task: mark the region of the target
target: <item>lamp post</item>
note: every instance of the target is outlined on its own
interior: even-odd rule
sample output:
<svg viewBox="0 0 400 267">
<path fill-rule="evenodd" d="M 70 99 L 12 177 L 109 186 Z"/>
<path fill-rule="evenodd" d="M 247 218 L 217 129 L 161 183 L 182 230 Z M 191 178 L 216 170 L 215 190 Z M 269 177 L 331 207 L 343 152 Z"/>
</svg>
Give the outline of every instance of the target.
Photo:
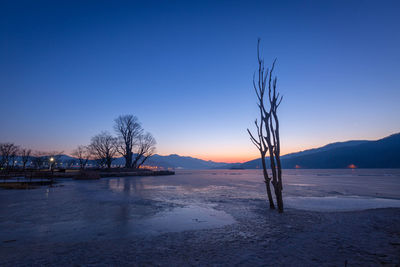
<svg viewBox="0 0 400 267">
<path fill-rule="evenodd" d="M 50 164 L 49 168 L 51 171 L 51 183 L 53 183 L 53 165 L 55 160 L 54 157 L 50 157 L 49 162 L 50 160 Z"/>
<path fill-rule="evenodd" d="M 50 160 L 49 170 L 53 170 L 54 158 L 52 157 L 50 157 L 49 162 Z"/>
</svg>

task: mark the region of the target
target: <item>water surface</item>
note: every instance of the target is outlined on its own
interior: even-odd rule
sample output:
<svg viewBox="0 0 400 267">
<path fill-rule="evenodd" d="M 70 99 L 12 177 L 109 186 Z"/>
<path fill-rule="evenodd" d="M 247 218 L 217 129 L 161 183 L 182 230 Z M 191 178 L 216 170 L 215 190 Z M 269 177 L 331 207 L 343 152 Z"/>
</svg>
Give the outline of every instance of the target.
<svg viewBox="0 0 400 267">
<path fill-rule="evenodd" d="M 157 235 L 162 233 L 222 227 L 236 222 L 234 218 L 218 204 L 226 200 L 255 199 L 266 200 L 265 187 L 260 170 L 208 170 L 204 171 L 179 171 L 173 176 L 105 178 L 97 181 L 87 181 L 63 180 L 55 187 L 44 187 L 32 190 L 0 190 L 0 240 L 25 240 L 40 242 L 44 240 L 59 241 L 71 241 L 126 237 L 138 235 Z M 370 169 L 372 170 L 284 170 L 284 195 L 287 208 L 324 211 L 346 211 L 390 207 L 400 207 L 400 170 Z"/>
</svg>

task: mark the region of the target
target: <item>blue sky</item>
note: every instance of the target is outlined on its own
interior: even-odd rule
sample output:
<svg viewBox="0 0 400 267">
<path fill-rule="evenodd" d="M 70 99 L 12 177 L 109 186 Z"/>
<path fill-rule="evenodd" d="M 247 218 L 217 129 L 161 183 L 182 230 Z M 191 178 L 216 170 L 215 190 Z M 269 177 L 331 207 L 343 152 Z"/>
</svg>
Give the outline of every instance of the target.
<svg viewBox="0 0 400 267">
<path fill-rule="evenodd" d="M 113 119 L 121 114 L 133 114 L 138 116 L 144 127 L 154 135 L 158 142 L 157 150 L 161 155 L 174 153 L 221 161 L 241 161 L 257 157 L 257 151 L 249 141 L 246 131 L 257 115 L 256 100 L 252 86 L 252 74 L 257 69 L 256 54 L 257 37 L 262 39 L 263 54 L 267 64 L 277 57 L 278 88 L 285 95 L 280 111 L 283 154 L 348 139 L 376 139 L 400 131 L 400 51 L 400 2 L 396 1 L 95 1 L 1 1 L 0 6 L 0 88 L 1 92 L 0 119 L 0 141 L 10 141 L 37 149 L 70 151 L 79 144 L 87 144 L 92 136 L 103 130 L 112 131 Z"/>
</svg>

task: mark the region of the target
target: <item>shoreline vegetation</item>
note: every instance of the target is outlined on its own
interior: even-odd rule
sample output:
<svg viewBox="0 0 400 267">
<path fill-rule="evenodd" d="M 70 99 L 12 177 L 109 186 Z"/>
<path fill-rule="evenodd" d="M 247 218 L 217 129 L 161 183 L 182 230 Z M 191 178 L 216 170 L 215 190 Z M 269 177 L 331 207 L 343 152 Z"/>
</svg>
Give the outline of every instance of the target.
<svg viewBox="0 0 400 267">
<path fill-rule="evenodd" d="M 68 178 L 76 180 L 97 180 L 101 178 L 116 177 L 152 176 L 159 176 L 174 175 L 175 171 L 165 170 L 133 169 L 119 169 L 107 169 L 85 170 L 55 170 L 51 171 L 45 170 L 23 170 L 4 173 L 0 173 L 0 188 L 5 189 L 34 189 L 40 186 L 51 186 L 57 182 L 57 179 Z"/>
<path fill-rule="evenodd" d="M 0 188 L 9 189 L 31 189 L 43 185 L 48 185 L 52 186 L 57 178 L 69 178 L 77 180 L 95 180 L 107 177 L 146 176 L 175 175 L 175 171 L 165 170 L 161 170 L 157 167 L 144 165 L 148 159 L 154 155 L 156 148 L 156 140 L 150 133 L 145 131 L 137 117 L 132 115 L 121 115 L 114 120 L 114 128 L 116 135 L 104 131 L 92 137 L 89 145 L 80 145 L 70 154 L 75 158 L 71 158 L 66 162 L 62 159 L 64 156 L 62 151 L 54 151 L 48 152 L 36 151 L 10 143 L 0 143 Z M 117 159 L 118 154 L 124 158 L 124 164 L 116 166 L 112 163 Z"/>
<path fill-rule="evenodd" d="M 148 169 L 153 167 L 144 165 L 148 159 L 153 156 L 156 150 L 156 141 L 152 134 L 145 131 L 137 117 L 132 115 L 121 115 L 114 120 L 114 128 L 116 135 L 104 131 L 92 137 L 89 145 L 80 145 L 69 154 L 72 156 L 66 163 L 61 158 L 69 155 L 63 155 L 63 151 L 32 151 L 31 149 L 7 142 L 4 143 L 0 142 L 0 172 L 6 172 L 31 169 L 42 170 L 47 169 L 53 172 L 54 169 L 77 169 L 84 170 L 88 168 L 105 169 L 110 169 L 114 166 L 113 162 L 120 156 L 124 158 L 123 164 L 125 169 Z M 88 164 L 91 160 L 92 164 Z M 121 165 L 116 167 L 123 167 Z"/>
</svg>

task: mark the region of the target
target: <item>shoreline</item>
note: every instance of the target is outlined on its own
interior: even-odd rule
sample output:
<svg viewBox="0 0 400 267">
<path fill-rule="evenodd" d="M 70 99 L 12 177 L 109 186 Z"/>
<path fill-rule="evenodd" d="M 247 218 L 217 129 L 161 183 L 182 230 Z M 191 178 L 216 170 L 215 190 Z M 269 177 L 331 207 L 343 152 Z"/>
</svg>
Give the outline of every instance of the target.
<svg viewBox="0 0 400 267">
<path fill-rule="evenodd" d="M 57 183 L 57 179 L 64 179 L 87 180 L 97 180 L 101 178 L 116 177 L 129 177 L 152 176 L 162 176 L 175 175 L 175 171 L 163 170 L 158 171 L 146 170 L 124 171 L 109 171 L 87 170 L 82 171 L 70 172 L 53 172 L 55 173 L 43 172 L 42 174 L 40 171 L 30 173 L 32 177 L 34 173 L 34 178 L 31 178 L 20 176 L 11 176 L 8 178 L 4 178 L 0 179 L 0 188 L 5 189 L 32 189 L 36 188 L 40 186 L 51 185 Z M 41 178 L 41 174 L 43 175 Z"/>
</svg>

